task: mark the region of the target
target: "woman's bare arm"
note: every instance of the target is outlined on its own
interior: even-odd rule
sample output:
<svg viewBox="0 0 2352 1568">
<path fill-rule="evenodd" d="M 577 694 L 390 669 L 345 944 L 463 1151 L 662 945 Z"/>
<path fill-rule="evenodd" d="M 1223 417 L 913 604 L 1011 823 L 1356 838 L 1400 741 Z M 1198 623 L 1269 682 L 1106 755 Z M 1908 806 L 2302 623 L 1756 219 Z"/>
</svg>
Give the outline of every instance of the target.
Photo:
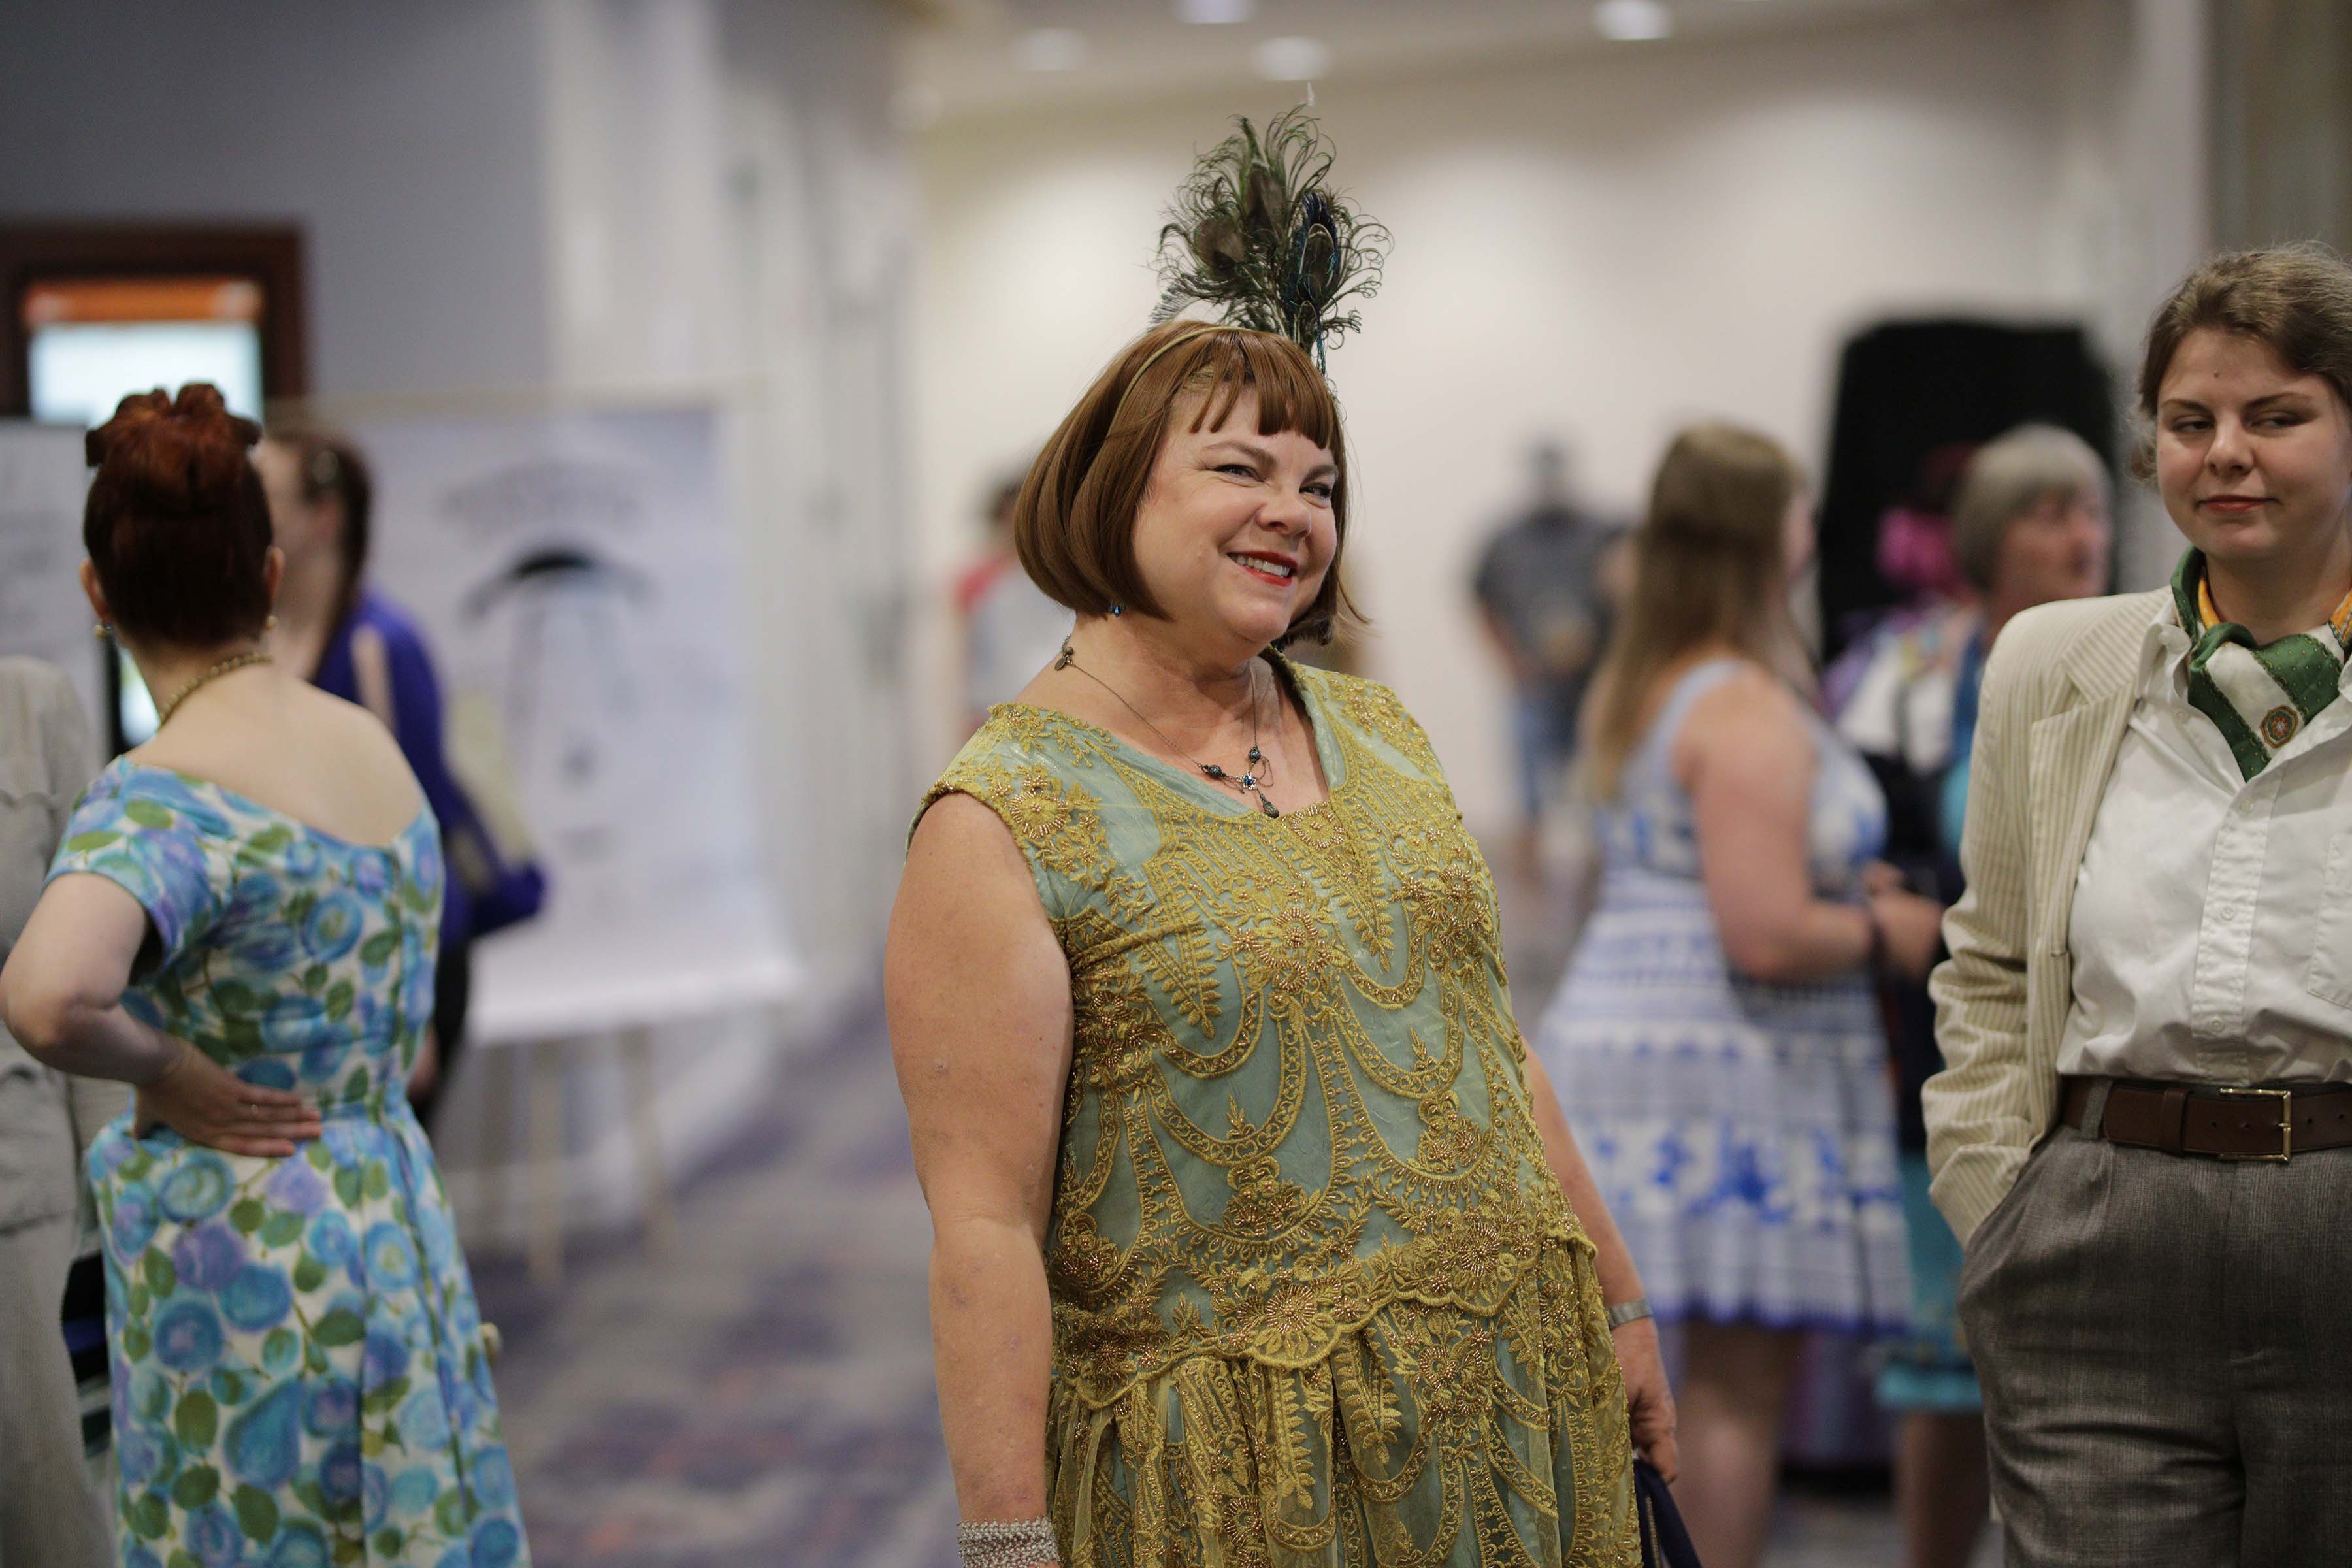
<svg viewBox="0 0 2352 1568">
<path fill-rule="evenodd" d="M 67 1073 L 140 1083 L 151 1080 L 170 1066 L 178 1043 L 131 1017 L 120 1003 L 149 927 L 146 910 L 125 889 L 100 876 L 78 874 L 59 878 L 42 893 L 0 977 L 0 1018 L 26 1050 L 48 1067 Z"/>
<path fill-rule="evenodd" d="M 1676 774 L 1691 796 L 1702 877 L 1726 955 L 1735 970 L 1754 979 L 1783 983 L 1815 979 L 1860 967 L 1874 945 L 1872 920 L 1863 908 L 1817 898 L 1809 866 L 1811 795 L 1818 767 L 1815 745 L 1795 698 L 1770 675 L 1757 669 L 1743 672 L 1700 696 L 1674 741 L 1672 757 Z"/>
<path fill-rule="evenodd" d="M 1555 1089 L 1539 1059 L 1530 1050 L 1525 1052 L 1527 1087 L 1537 1128 L 1544 1144 L 1548 1163 L 1594 1248 L 1603 1302 L 1617 1306 L 1645 1295 L 1639 1272 L 1576 1142 Z M 1675 1406 L 1660 1352 L 1654 1321 L 1645 1317 L 1612 1331 L 1627 1389 L 1632 1434 L 1635 1447 L 1670 1482 L 1678 1472 Z"/>
<path fill-rule="evenodd" d="M 928 812 L 915 835 L 894 910 L 886 960 L 886 992 L 895 1065 L 908 1113 L 916 1166 L 933 1220 L 929 1300 L 942 1421 L 962 1517 L 971 1521 L 1034 1519 L 1046 1512 L 1045 1450 L 1052 1320 L 1042 1249 L 1051 1209 L 1063 1101 L 1073 1051 L 1070 975 L 1020 850 L 1004 826 L 978 800 L 950 795 Z"/>
<path fill-rule="evenodd" d="M 75 874 L 59 878 L 44 892 L 0 975 L 0 1018 L 28 1052 L 53 1068 L 83 1078 L 111 1079 L 137 1085 L 135 1131 L 142 1132 L 160 1121 L 194 1142 L 238 1154 L 284 1158 L 321 1131 L 318 1108 L 299 1094 L 246 1083 L 191 1045 L 133 1018 L 120 1001 L 150 928 L 146 912 L 126 890 L 100 875 Z"/>
</svg>

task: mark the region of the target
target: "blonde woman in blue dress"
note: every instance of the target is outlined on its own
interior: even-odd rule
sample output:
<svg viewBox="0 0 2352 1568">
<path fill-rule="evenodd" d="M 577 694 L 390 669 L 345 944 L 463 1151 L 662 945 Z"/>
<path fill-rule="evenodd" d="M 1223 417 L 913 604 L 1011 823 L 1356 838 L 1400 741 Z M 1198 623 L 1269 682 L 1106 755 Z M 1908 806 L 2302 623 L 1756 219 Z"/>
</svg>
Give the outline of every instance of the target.
<svg viewBox="0 0 2352 1568">
<path fill-rule="evenodd" d="M 260 643 L 281 569 L 259 480 L 247 455 L 259 430 L 227 415 L 215 390 L 132 396 L 89 444 L 98 469 L 86 509 L 84 586 L 162 702 L 157 737 L 104 770 L 73 813 L 48 882 L 0 977 L 0 1016 L 25 1048 L 55 1068 L 136 1085 L 134 1110 L 101 1132 L 88 1159 L 103 1230 L 120 1490 L 117 1529 L 121 1566 L 397 1564 L 404 1568 L 515 1568 L 529 1562 L 476 1307 L 433 1158 L 404 1089 L 431 1011 L 443 870 L 436 826 L 395 743 L 372 716 L 270 665 Z"/>
<path fill-rule="evenodd" d="M 1683 1511 L 1708 1568 L 1750 1568 L 1761 1559 L 1778 1469 L 1778 1437 L 1804 1330 L 1893 1331 L 1906 1322 L 1907 1300 L 1893 1107 L 1871 969 L 1874 961 L 1923 979 L 1937 945 L 1940 905 L 1902 890 L 1885 865 L 1885 802 L 1867 768 L 1811 707 L 1811 678 L 1787 609 L 1788 584 L 1813 549 L 1810 503 L 1794 462 L 1769 437 L 1733 426 L 1686 429 L 1668 447 L 1633 545 L 1635 584 L 1586 706 L 1584 754 L 1605 862 L 1596 909 L 1535 1040 L 1661 1318 L 1685 1326 Z"/>
</svg>

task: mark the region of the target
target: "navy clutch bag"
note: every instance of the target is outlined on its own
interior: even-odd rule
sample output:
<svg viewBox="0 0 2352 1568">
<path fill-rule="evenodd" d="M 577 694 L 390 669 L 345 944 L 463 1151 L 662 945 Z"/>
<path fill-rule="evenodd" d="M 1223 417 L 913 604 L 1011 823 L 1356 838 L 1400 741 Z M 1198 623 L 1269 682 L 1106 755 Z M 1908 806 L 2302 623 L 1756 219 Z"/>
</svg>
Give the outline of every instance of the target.
<svg viewBox="0 0 2352 1568">
<path fill-rule="evenodd" d="M 1664 1479 L 1646 1460 L 1636 1458 L 1633 1467 L 1636 1511 L 1638 1516 L 1643 1568 L 1702 1568 Z"/>
</svg>

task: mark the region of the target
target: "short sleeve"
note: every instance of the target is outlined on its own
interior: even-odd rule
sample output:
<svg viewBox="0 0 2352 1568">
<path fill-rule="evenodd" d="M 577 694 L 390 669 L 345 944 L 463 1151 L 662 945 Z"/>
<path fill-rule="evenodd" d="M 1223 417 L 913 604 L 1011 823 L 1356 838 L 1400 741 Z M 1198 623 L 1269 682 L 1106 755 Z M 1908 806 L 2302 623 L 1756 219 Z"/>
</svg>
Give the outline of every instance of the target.
<svg viewBox="0 0 2352 1568">
<path fill-rule="evenodd" d="M 908 832 L 908 842 L 933 804 L 950 795 L 970 795 L 993 813 L 1012 834 L 1029 868 L 1040 900 L 1050 921 L 1065 921 L 1081 900 L 1065 875 L 1056 873 L 1053 851 L 1071 816 L 1069 795 L 1063 782 L 1043 768 L 1008 768 L 999 757 L 960 758 L 924 795 Z"/>
<path fill-rule="evenodd" d="M 182 807 L 144 790 L 129 788 L 120 769 L 101 776 L 72 814 L 47 880 L 79 872 L 100 876 L 124 889 L 146 911 L 158 939 L 157 966 L 167 965 L 205 933 L 219 914 L 223 892 L 207 850 L 203 809 L 192 802 Z"/>
</svg>

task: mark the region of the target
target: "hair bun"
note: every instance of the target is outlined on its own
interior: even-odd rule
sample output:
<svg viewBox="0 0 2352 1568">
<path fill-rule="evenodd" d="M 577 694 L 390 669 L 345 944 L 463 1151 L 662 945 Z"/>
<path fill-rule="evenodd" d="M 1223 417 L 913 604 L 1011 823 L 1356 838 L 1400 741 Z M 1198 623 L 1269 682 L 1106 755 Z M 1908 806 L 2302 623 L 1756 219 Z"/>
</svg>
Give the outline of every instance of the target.
<svg viewBox="0 0 2352 1568">
<path fill-rule="evenodd" d="M 85 464 L 91 468 L 101 468 L 109 453 L 137 426 L 170 415 L 173 401 L 159 388 L 152 392 L 130 394 L 121 400 L 112 419 L 85 433 Z"/>
<path fill-rule="evenodd" d="M 86 462 L 121 482 L 134 500 L 159 512 L 182 513 L 217 508 L 227 503 L 243 482 L 247 468 L 247 451 L 260 438 L 260 427 L 253 421 L 229 415 L 224 396 L 212 383 L 185 384 L 173 399 L 160 389 L 124 396 L 111 419 L 85 436 Z"/>
</svg>

